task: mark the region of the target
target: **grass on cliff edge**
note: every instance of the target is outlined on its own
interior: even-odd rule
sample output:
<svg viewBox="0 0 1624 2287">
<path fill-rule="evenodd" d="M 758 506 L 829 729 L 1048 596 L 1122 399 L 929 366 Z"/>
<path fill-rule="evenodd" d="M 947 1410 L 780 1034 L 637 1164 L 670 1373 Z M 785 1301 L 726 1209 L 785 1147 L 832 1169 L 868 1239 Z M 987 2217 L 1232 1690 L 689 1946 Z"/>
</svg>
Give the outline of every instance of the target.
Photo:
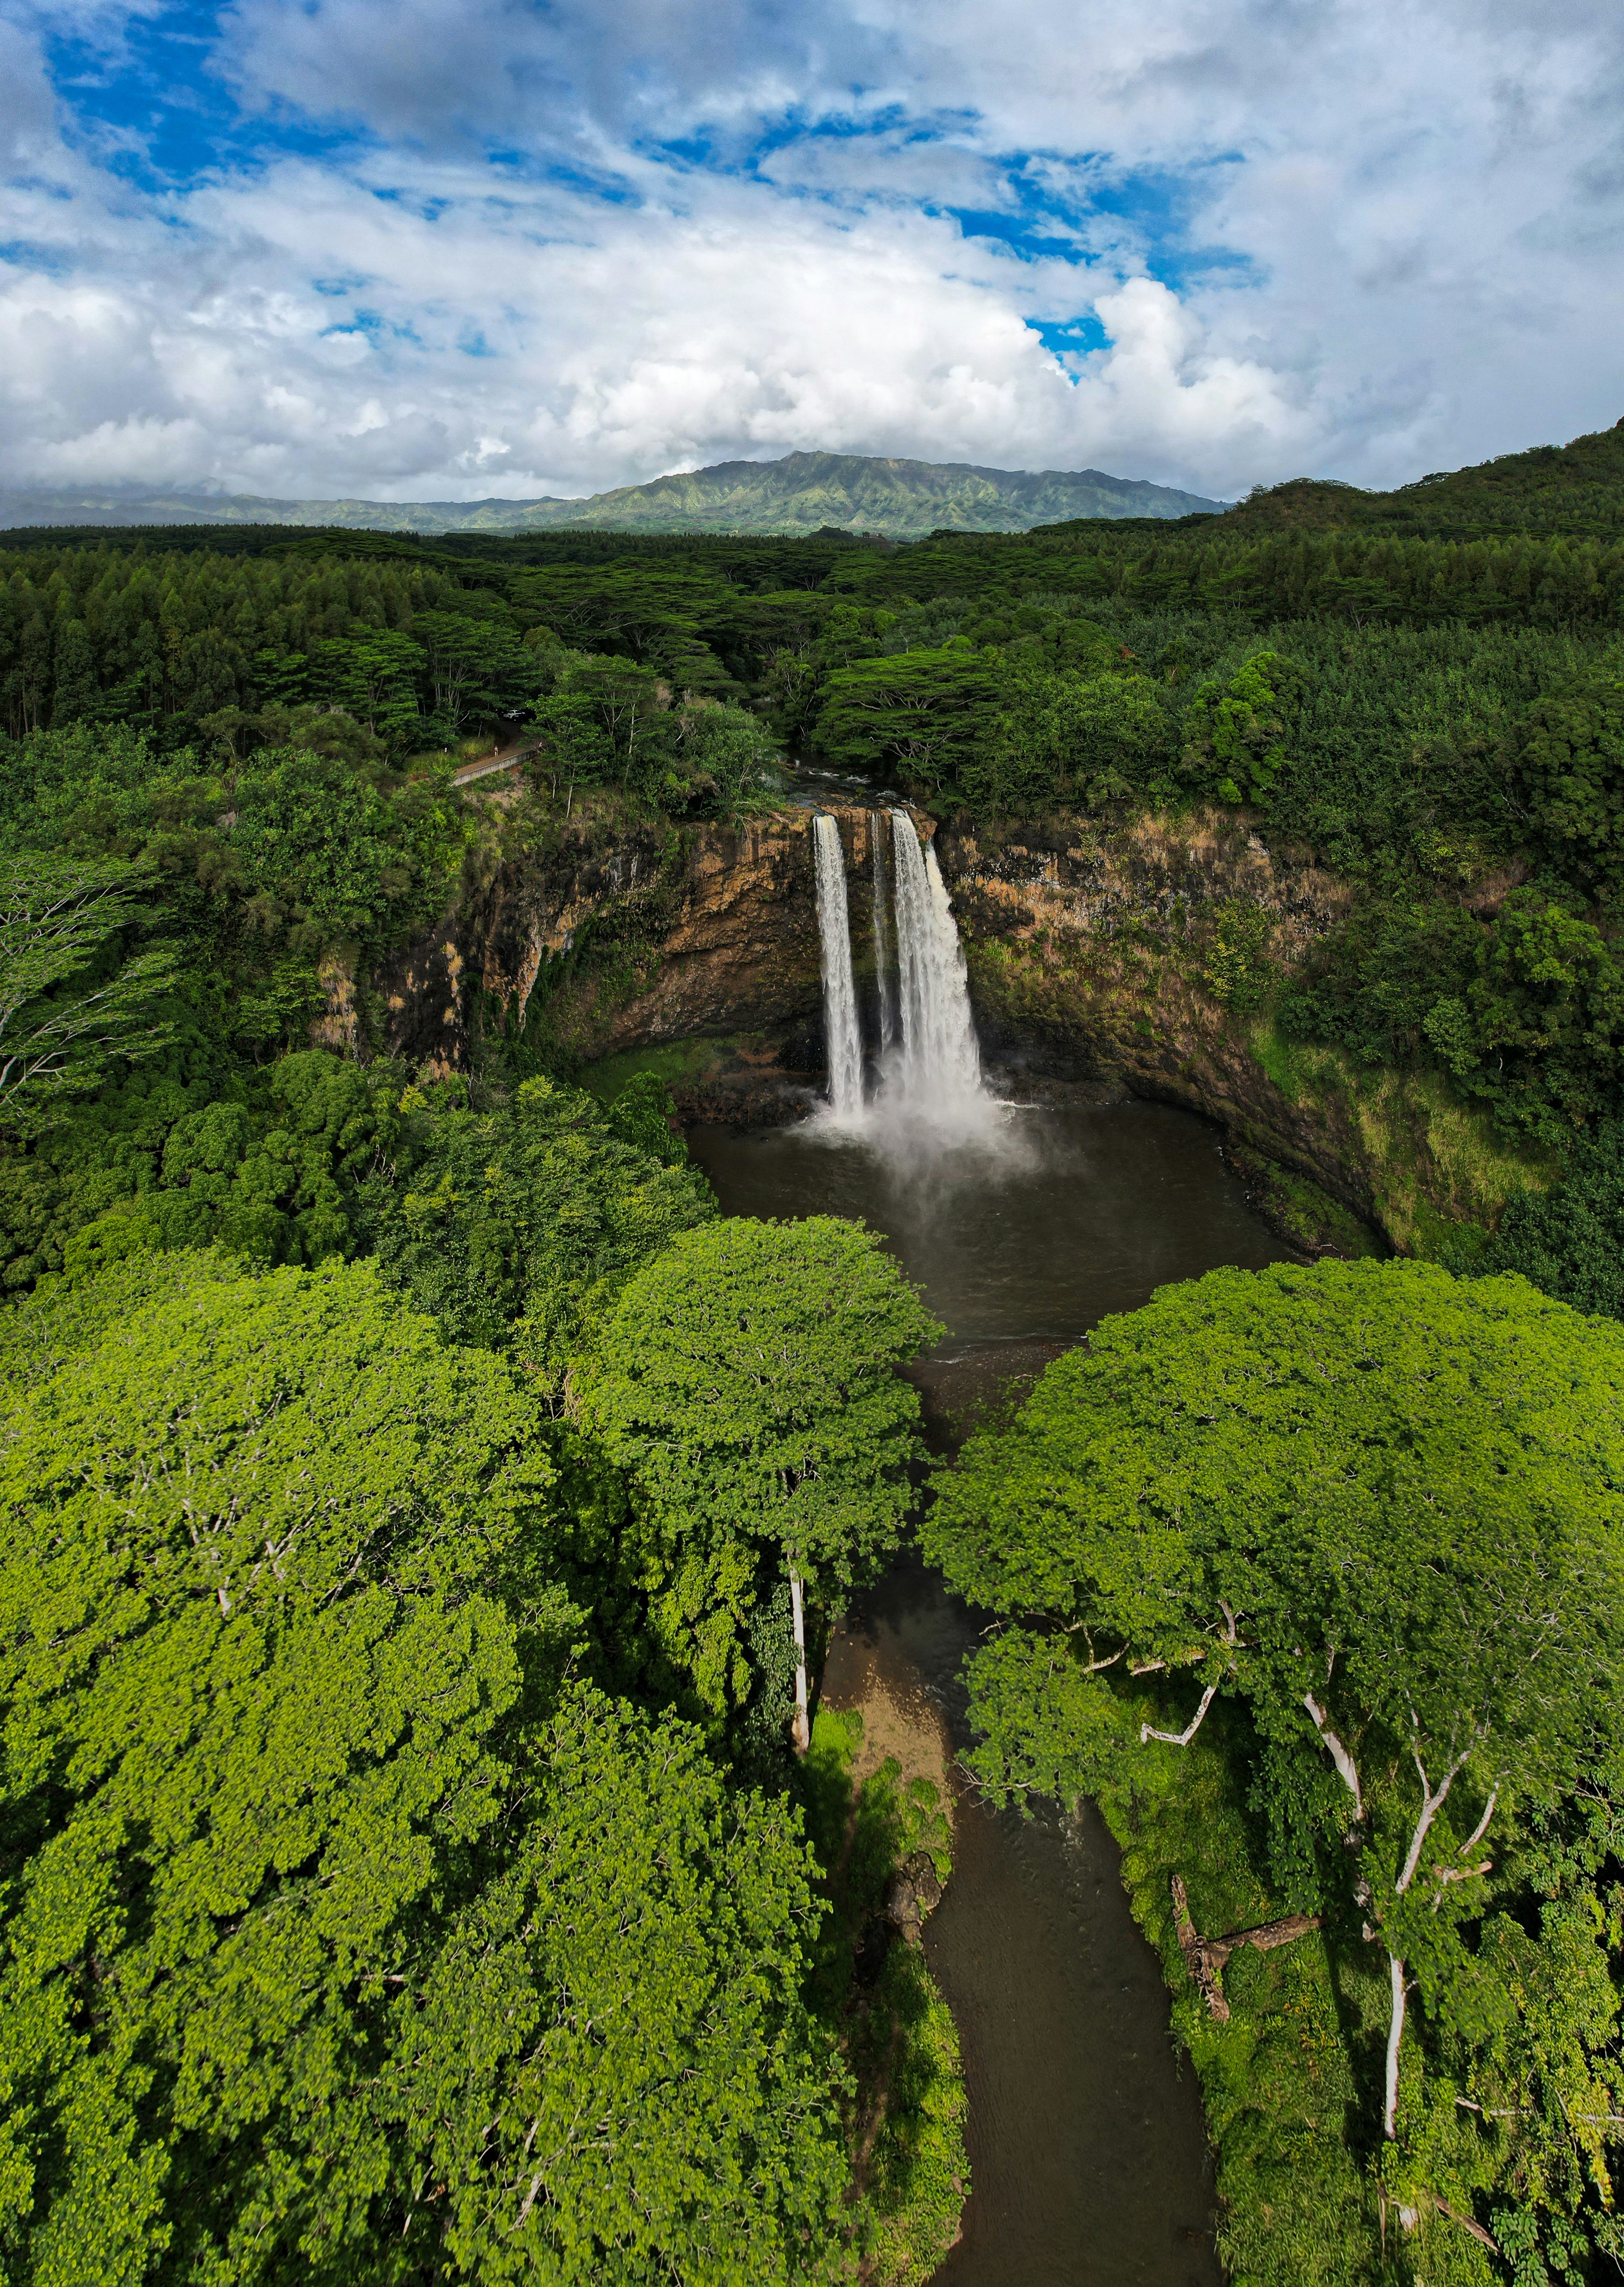
<svg viewBox="0 0 1624 2287">
<path fill-rule="evenodd" d="M 889 1759 L 853 1793 L 852 1769 L 863 1731 L 860 1713 L 819 1708 L 800 1777 L 807 1822 L 832 1907 L 819 1936 L 810 1997 L 820 2015 L 837 2030 L 858 2085 L 851 2130 L 855 2177 L 867 2210 L 859 2245 L 862 2279 L 871 2287 L 923 2287 L 955 2243 L 970 2177 L 964 2128 L 967 2108 L 956 2026 L 919 1947 L 893 1936 L 886 1945 L 877 1924 L 893 1873 L 916 1852 L 927 1851 L 943 1881 L 950 1872 L 949 1825 L 935 1785 L 922 1777 L 903 1784 L 900 1765 Z"/>
<path fill-rule="evenodd" d="M 1359 1136 L 1380 1223 L 1397 1248 L 1431 1261 L 1453 1239 L 1461 1223 L 1494 1228 L 1508 1200 L 1524 1191 L 1545 1190 L 1556 1176 L 1557 1154 L 1508 1144 L 1496 1135 L 1487 1112 L 1462 1101 L 1444 1075 L 1430 1072 L 1362 1071 L 1336 1047 L 1289 1041 L 1265 1013 L 1249 1027 L 1248 1047 L 1262 1070 L 1290 1103 L 1339 1111 Z"/>
</svg>

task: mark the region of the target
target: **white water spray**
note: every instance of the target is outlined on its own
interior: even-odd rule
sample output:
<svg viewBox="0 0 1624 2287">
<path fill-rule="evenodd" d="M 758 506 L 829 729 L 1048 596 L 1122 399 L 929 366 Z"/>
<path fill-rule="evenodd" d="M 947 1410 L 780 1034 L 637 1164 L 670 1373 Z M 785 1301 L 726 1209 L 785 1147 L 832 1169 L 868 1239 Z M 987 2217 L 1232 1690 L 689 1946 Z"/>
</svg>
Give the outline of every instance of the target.
<svg viewBox="0 0 1624 2287">
<path fill-rule="evenodd" d="M 886 1106 L 917 1122 L 959 1134 L 985 1128 L 992 1107 L 981 1087 L 979 1049 L 971 1015 L 965 958 L 933 846 L 922 845 L 912 819 L 906 811 L 893 811 L 891 816 L 899 978 L 900 1047 L 889 1063 L 883 1091 Z"/>
<path fill-rule="evenodd" d="M 814 819 L 814 832 L 829 1093 L 832 1112 L 843 1125 L 861 1120 L 863 1105 L 863 1058 L 852 965 L 845 855 L 837 819 L 822 812 Z"/>
</svg>

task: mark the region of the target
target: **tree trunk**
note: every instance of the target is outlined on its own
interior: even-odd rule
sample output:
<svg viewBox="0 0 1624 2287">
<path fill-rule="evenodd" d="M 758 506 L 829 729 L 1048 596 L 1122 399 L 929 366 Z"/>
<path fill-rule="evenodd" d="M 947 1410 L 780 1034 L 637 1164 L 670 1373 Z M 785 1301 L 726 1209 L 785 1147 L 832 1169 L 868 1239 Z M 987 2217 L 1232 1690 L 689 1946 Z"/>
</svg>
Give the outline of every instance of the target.
<svg viewBox="0 0 1624 2287">
<path fill-rule="evenodd" d="M 789 1571 L 792 1612 L 792 1626 L 796 1663 L 796 1706 L 792 1729 L 792 1740 L 797 1754 L 805 1755 L 809 1747 L 809 1724 L 802 1584 L 797 1571 L 792 1565 Z"/>
<path fill-rule="evenodd" d="M 1396 2137 L 1396 2112 L 1398 2098 L 1399 2055 L 1406 2015 L 1405 1964 L 1400 1959 L 1389 1952 L 1391 1998 L 1385 2066 L 1384 2125 L 1385 2137 L 1390 2141 Z"/>
<path fill-rule="evenodd" d="M 1320 1916 L 1295 1914 L 1218 1938 L 1204 1937 L 1195 1928 L 1189 1911 L 1186 1888 L 1180 1875 L 1171 1875 L 1171 1890 L 1179 1943 L 1193 1980 L 1215 2021 L 1228 2022 L 1231 2013 L 1221 1985 L 1224 1967 L 1233 1952 L 1244 1946 L 1266 1951 L 1293 1942 L 1321 1927 Z"/>
</svg>

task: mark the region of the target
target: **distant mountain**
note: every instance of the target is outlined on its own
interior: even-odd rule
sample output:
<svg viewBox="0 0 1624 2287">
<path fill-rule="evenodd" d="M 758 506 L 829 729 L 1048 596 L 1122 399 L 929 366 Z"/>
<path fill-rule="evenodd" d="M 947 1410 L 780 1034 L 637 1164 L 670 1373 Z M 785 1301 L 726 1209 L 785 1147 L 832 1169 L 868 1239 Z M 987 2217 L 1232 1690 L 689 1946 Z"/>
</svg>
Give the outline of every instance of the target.
<svg viewBox="0 0 1624 2287">
<path fill-rule="evenodd" d="M 0 526 L 129 526 L 146 524 L 281 524 L 432 534 L 467 532 L 513 534 L 570 526 L 658 534 L 692 531 L 802 534 L 827 528 L 917 539 L 938 529 L 1017 533 L 1042 524 L 1083 518 L 1173 518 L 1222 510 L 1221 503 L 1139 480 L 1116 478 L 1094 471 L 1037 473 L 847 455 L 797 452 L 776 462 L 735 461 L 584 498 L 390 503 L 360 500 L 293 501 L 238 495 L 98 489 L 0 490 Z"/>
<path fill-rule="evenodd" d="M 1257 492 L 1227 511 L 1226 525 L 1308 529 L 1370 525 L 1433 532 L 1501 528 L 1603 533 L 1624 530 L 1624 420 L 1611 429 L 1581 436 L 1563 446 L 1543 445 L 1453 471 L 1433 473 L 1391 492 L 1370 492 L 1335 480 L 1299 479 Z"/>
</svg>

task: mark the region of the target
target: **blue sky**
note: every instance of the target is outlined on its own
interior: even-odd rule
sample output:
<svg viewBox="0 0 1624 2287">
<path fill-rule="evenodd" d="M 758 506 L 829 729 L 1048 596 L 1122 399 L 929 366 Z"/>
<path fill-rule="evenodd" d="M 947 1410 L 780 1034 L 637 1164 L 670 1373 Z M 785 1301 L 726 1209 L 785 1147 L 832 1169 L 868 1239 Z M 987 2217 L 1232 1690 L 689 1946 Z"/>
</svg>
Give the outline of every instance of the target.
<svg viewBox="0 0 1624 2287">
<path fill-rule="evenodd" d="M 1302 471 L 1380 484 L 1611 423 L 1624 411 L 1624 13 L 1589 0 L 1337 5 L 1324 0 L 1009 1 L 753 0 L 628 0 L 613 12 L 560 0 L 240 0 L 223 5 L 0 0 L 0 475 L 10 480 L 407 498 L 580 493 L 717 459 L 821 448 L 1144 475 L 1222 497 Z"/>
</svg>

